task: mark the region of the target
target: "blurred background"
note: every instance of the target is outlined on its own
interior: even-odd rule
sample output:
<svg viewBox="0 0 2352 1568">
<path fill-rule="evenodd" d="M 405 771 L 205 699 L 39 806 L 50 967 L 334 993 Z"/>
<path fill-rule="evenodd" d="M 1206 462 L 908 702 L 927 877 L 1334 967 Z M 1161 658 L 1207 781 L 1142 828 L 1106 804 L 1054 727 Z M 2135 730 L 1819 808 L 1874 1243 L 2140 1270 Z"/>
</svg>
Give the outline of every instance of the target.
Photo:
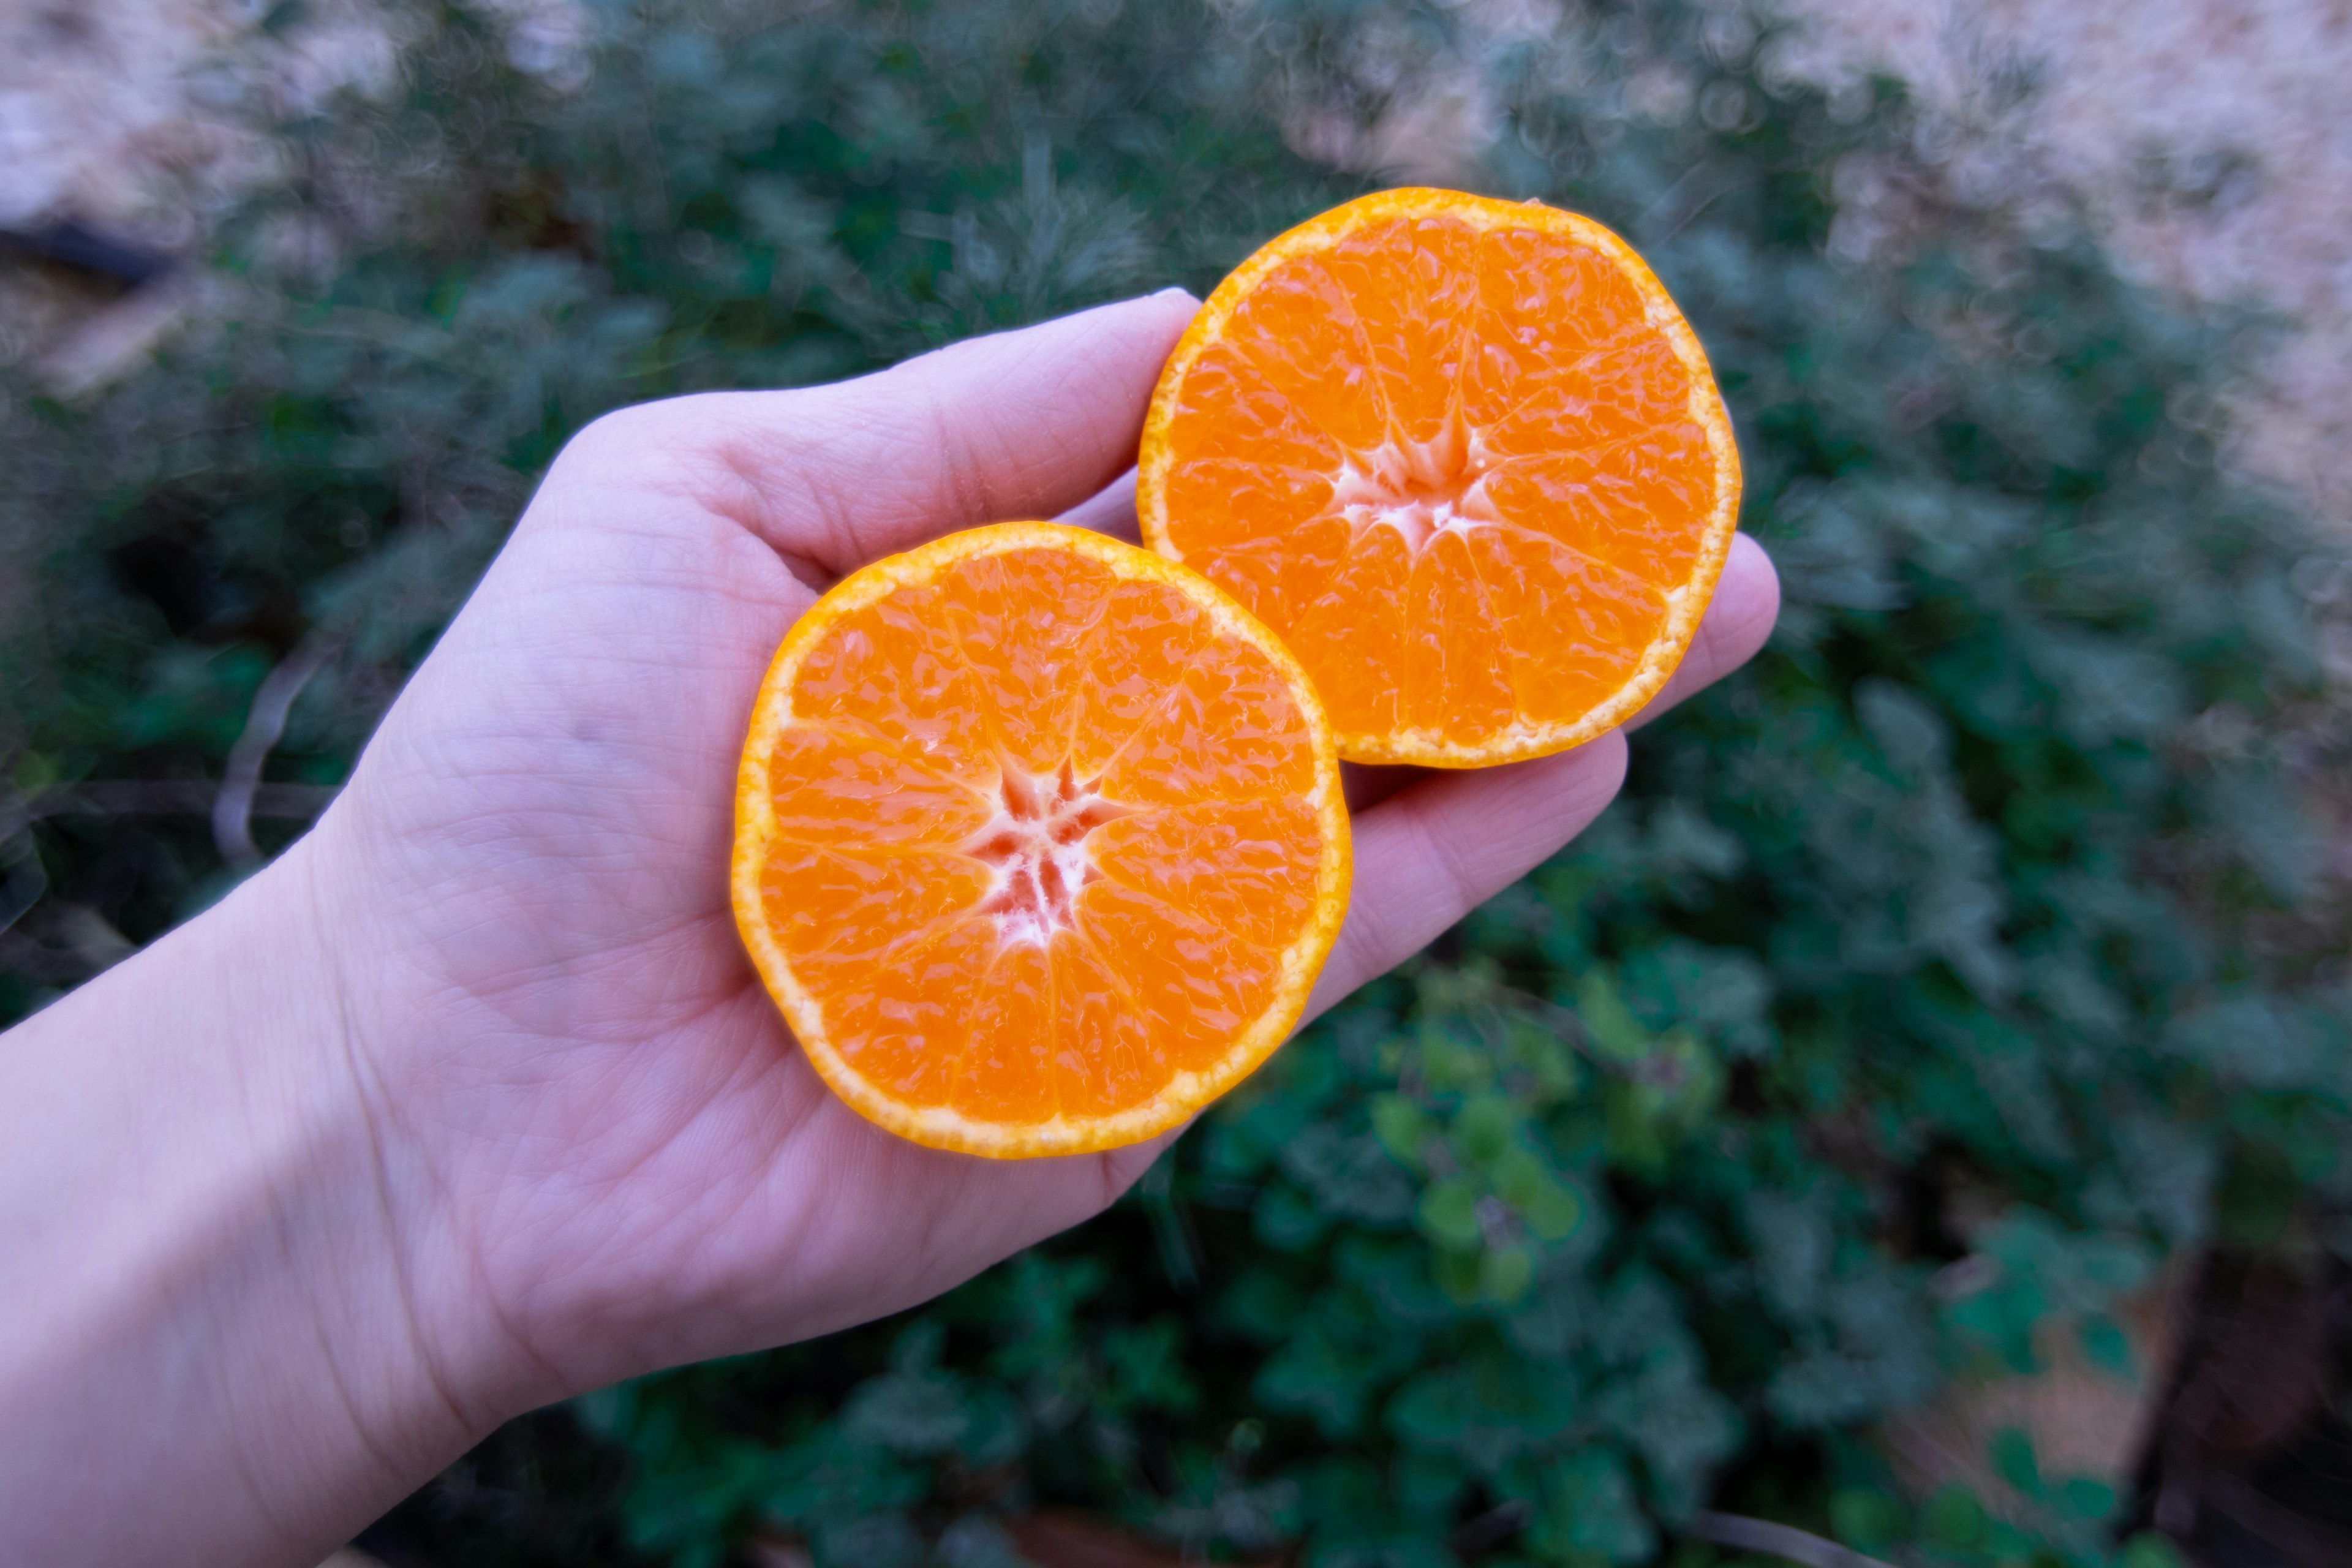
<svg viewBox="0 0 2352 1568">
<path fill-rule="evenodd" d="M 1202 293 L 1265 237 L 1378 184 L 1438 182 L 1591 212 L 1641 246 L 1700 330 L 1739 426 L 1751 530 L 1781 569 L 1789 609 L 1757 665 L 1643 736 L 1627 795 L 1579 845 L 1294 1042 L 1107 1215 L 917 1312 L 821 1343 L 648 1378 L 514 1423 L 362 1537 L 353 1553 L 387 1564 L 1127 1568 L 1213 1562 L 1358 1568 L 1651 1563 L 2273 1565 L 2352 1562 L 2352 1057 L 2345 952 L 2352 819 L 2352 19 L 2326 0 L 0 0 L 0 1023 L 37 1007 L 215 899 L 316 813 L 571 431 L 609 406 L 693 389 L 824 382 L 953 339 L 1175 282 Z"/>
</svg>

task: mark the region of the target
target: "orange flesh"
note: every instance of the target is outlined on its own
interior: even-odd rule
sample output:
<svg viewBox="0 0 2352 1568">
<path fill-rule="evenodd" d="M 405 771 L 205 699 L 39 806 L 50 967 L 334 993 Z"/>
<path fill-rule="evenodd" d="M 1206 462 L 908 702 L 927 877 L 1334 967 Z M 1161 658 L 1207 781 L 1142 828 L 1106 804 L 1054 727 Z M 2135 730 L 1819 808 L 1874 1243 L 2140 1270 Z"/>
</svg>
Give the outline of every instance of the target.
<svg viewBox="0 0 2352 1568">
<path fill-rule="evenodd" d="M 1688 643 L 1730 543 L 1738 490 L 1736 447 L 1699 345 L 1646 268 L 1608 231 L 1570 214 L 1442 192 L 1402 190 L 1360 199 L 1274 241 L 1218 289 L 1170 363 L 1147 430 L 1139 508 L 1152 545 L 1213 577 L 1283 637 L 1317 683 L 1347 758 L 1463 766 L 1565 749 L 1622 720 L 1664 682 Z"/>
<path fill-rule="evenodd" d="M 736 901 L 749 947 L 821 1073 L 868 1118 L 924 1142 L 993 1154 L 1046 1153 L 1128 1142 L 1175 1123 L 1257 1064 L 1293 1024 L 1345 906 L 1346 831 L 1329 735 L 1304 678 L 1271 637 L 1199 577 L 1125 545 L 1046 524 L 1012 524 L 958 536 L 859 574 L 814 608 L 777 656 L 747 748 L 739 814 Z"/>
</svg>

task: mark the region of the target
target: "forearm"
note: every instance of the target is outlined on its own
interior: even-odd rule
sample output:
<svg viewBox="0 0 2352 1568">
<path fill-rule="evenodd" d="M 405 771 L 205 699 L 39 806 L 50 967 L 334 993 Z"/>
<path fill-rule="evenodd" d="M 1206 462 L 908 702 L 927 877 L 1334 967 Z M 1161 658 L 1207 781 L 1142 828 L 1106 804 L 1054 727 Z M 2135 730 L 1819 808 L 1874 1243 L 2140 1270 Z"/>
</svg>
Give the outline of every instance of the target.
<svg viewBox="0 0 2352 1568">
<path fill-rule="evenodd" d="M 0 1560 L 11 1563 L 309 1564 L 458 1452 L 491 1414 L 464 1408 L 462 1373 L 446 1365 L 448 1263 L 420 1256 L 415 1199 L 377 1124 L 304 846 L 183 929 L 0 1038 Z"/>
</svg>

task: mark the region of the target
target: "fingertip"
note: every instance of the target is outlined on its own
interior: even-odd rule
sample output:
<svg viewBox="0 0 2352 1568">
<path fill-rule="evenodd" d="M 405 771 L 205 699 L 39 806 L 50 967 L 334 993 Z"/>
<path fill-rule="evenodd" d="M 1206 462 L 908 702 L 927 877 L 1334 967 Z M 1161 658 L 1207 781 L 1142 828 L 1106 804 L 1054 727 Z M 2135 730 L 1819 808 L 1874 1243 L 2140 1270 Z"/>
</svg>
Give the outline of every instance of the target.
<svg viewBox="0 0 2352 1568">
<path fill-rule="evenodd" d="M 1777 571 L 1764 547 L 1750 535 L 1736 534 L 1707 620 L 1716 626 L 1716 635 L 1727 652 L 1733 653 L 1726 669 L 1744 662 L 1763 647 L 1777 620 L 1781 597 Z"/>
<path fill-rule="evenodd" d="M 1731 673 L 1754 657 L 1764 646 L 1777 619 L 1781 597 L 1776 571 L 1765 550 L 1749 536 L 1737 533 L 1710 602 L 1684 659 L 1660 692 L 1627 725 L 1635 729 L 1652 721 L 1693 694 Z"/>
<path fill-rule="evenodd" d="M 1141 350 L 1157 350 L 1157 360 L 1163 360 L 1200 309 L 1200 301 L 1181 287 L 1172 287 L 1149 294 L 1108 303 L 1080 313 L 1080 319 L 1092 319 Z"/>
<path fill-rule="evenodd" d="M 1481 902 L 1555 853 L 1601 813 L 1617 795 L 1626 773 L 1627 748 L 1622 733 L 1613 731 L 1569 752 L 1483 769 L 1427 773 L 1392 797 L 1354 817 L 1356 881 L 1347 921 L 1309 1005 L 1309 1017 L 1372 977 L 1401 963 Z"/>
</svg>

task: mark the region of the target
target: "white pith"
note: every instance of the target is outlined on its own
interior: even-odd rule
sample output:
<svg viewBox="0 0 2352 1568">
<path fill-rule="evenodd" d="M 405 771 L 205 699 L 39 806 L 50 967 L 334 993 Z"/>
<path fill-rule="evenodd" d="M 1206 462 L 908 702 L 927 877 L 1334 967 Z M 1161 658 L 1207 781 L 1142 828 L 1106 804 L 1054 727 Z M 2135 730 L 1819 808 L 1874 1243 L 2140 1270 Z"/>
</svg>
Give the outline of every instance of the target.
<svg viewBox="0 0 2352 1568">
<path fill-rule="evenodd" d="M 1416 442 L 1393 430 L 1379 446 L 1360 450 L 1343 447 L 1339 468 L 1333 478 L 1333 505 L 1351 527 L 1353 540 L 1360 542 L 1370 529 L 1385 526 L 1395 531 L 1410 552 L 1416 555 L 1444 532 L 1466 535 L 1475 528 L 1501 521 L 1485 490 L 1486 477 L 1496 464 L 1486 448 L 1483 431 L 1465 420 L 1456 405 L 1431 438 Z"/>
<path fill-rule="evenodd" d="M 1055 773 L 1031 774 L 1009 759 L 1001 759 L 997 813 L 963 845 L 963 853 L 989 866 L 992 879 L 978 909 L 995 920 L 1000 948 L 1047 944 L 1056 931 L 1075 929 L 1075 904 L 1078 892 L 1099 875 L 1086 843 L 1096 827 L 1132 814 L 1132 809 L 1097 793 L 1097 780 L 1078 781 L 1066 759 Z"/>
</svg>

